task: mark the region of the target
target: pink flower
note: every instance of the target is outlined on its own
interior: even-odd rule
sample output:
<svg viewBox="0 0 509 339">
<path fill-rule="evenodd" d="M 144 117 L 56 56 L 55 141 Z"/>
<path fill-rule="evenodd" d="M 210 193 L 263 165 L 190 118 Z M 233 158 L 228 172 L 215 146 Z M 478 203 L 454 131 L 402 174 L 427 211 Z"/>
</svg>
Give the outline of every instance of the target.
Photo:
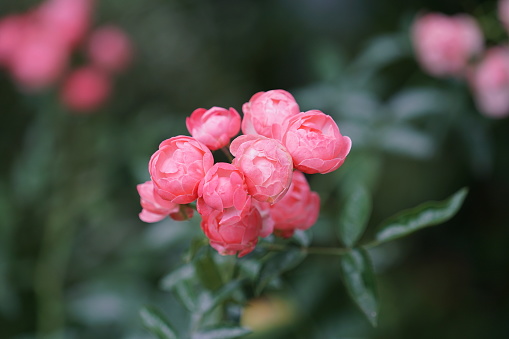
<svg viewBox="0 0 509 339">
<path fill-rule="evenodd" d="M 50 31 L 52 35 L 59 39 L 67 47 L 72 48 L 83 39 L 90 24 L 91 20 L 91 14 L 94 0 L 47 0 L 36 9 L 36 14 L 38 18 L 46 27 L 45 29 Z"/>
<path fill-rule="evenodd" d="M 13 55 L 21 41 L 22 41 L 27 19 L 21 15 L 13 15 L 2 18 L 0 21 L 0 65 L 9 66 L 12 61 Z"/>
<path fill-rule="evenodd" d="M 476 102 L 480 111 L 493 118 L 501 118 L 509 115 L 509 49 L 504 47 L 494 47 L 489 50 L 474 70 L 471 79 L 471 85 L 474 91 Z"/>
<path fill-rule="evenodd" d="M 509 31 L 509 1 L 507 0 L 499 0 L 498 5 L 498 16 L 500 20 L 504 26 L 507 31 Z"/>
<path fill-rule="evenodd" d="M 247 188 L 244 179 L 244 175 L 240 172 L 238 168 L 231 164 L 227 163 L 216 163 L 208 170 L 203 181 L 201 183 L 198 190 L 198 195 L 201 196 L 206 204 L 215 209 L 221 211 L 227 208 L 234 207 L 239 210 L 242 210 L 245 205 L 248 198 Z"/>
<path fill-rule="evenodd" d="M 261 216 L 262 220 L 262 227 L 260 231 L 260 236 L 264 238 L 268 236 L 273 233 L 274 227 L 274 221 L 271 216 L 270 213 L 271 208 L 271 204 L 252 199 L 252 203 L 254 207 L 255 206 L 258 210 Z"/>
<path fill-rule="evenodd" d="M 140 196 L 140 201 L 142 208 L 142 210 L 139 216 L 142 221 L 149 223 L 157 222 L 163 219 L 170 214 L 179 212 L 180 206 L 171 202 L 156 198 L 158 194 L 154 192 L 154 187 L 152 181 L 147 181 L 147 182 L 137 185 L 137 189 Z"/>
<path fill-rule="evenodd" d="M 121 30 L 114 26 L 105 26 L 95 30 L 90 37 L 87 48 L 88 55 L 92 63 L 108 71 L 115 72 L 123 70 L 130 64 L 132 57 L 132 47 L 131 42 L 127 35 Z"/>
<path fill-rule="evenodd" d="M 311 191 L 308 183 L 303 173 L 294 171 L 292 183 L 288 192 L 282 199 L 271 207 L 270 211 L 270 215 L 274 223 L 274 232 L 283 237 L 291 237 L 296 229 L 305 230 L 311 227 L 316 221 L 318 217 L 320 208 L 320 199 L 317 193 Z"/>
<path fill-rule="evenodd" d="M 470 58 L 481 52 L 483 48 L 483 37 L 481 31 L 473 18 L 464 14 L 450 17 L 439 13 L 430 13 L 417 18 L 413 26 L 412 33 L 412 37 L 418 60 L 426 71 L 435 76 L 447 76 L 452 75 L 457 76 L 462 74 L 466 67 Z"/>
<path fill-rule="evenodd" d="M 282 90 L 272 90 L 265 92 L 259 92 L 252 96 L 249 102 L 245 103 L 242 108 L 244 115 L 242 123 L 242 130 L 244 134 L 250 134 L 261 135 L 270 138 L 281 140 L 282 126 L 285 119 L 300 112 L 299 106 L 292 95 L 286 91 Z"/>
<path fill-rule="evenodd" d="M 239 220 L 225 222 L 223 213 L 216 210 L 206 217 L 202 217 L 201 227 L 210 242 L 210 245 L 222 255 L 234 255 L 238 253 L 238 256 L 241 257 L 251 252 L 257 244 L 262 222 L 259 212 L 256 208 L 252 207 L 242 214 Z"/>
<path fill-rule="evenodd" d="M 213 107 L 207 110 L 203 108 L 196 109 L 186 120 L 186 126 L 192 136 L 204 144 L 212 150 L 216 150 L 221 148 L 227 146 L 231 138 L 239 133 L 241 120 L 240 116 L 236 110 L 232 108 L 228 110 L 220 107 Z"/>
<path fill-rule="evenodd" d="M 149 164 L 149 170 L 152 180 L 157 188 L 158 194 L 163 198 L 178 204 L 186 204 L 198 199 L 198 188 L 200 181 L 204 179 L 206 172 L 213 166 L 214 160 L 212 154 L 208 148 L 200 142 L 191 137 L 185 136 L 176 136 L 162 142 L 159 146 L 159 150 L 154 153 L 151 158 Z"/>
<path fill-rule="evenodd" d="M 291 117 L 288 121 L 288 126 L 283 138 L 283 143 L 292 157 L 295 168 L 307 174 L 320 173 L 324 174 L 334 171 L 342 165 L 351 147 L 351 140 L 347 137 L 341 135 L 338 126 L 331 117 L 317 110 L 311 110 Z"/>
<path fill-rule="evenodd" d="M 254 135 L 241 135 L 232 141 L 230 148 L 231 153 L 236 157 L 232 163 L 244 174 L 248 192 L 252 195 L 254 199 L 265 202 L 274 203 L 281 199 L 288 189 L 291 182 L 293 166 L 291 156 L 283 145 L 277 140 Z"/>
<path fill-rule="evenodd" d="M 111 82 L 109 76 L 99 69 L 89 66 L 85 66 L 71 72 L 63 84 L 61 94 L 61 100 L 64 105 L 73 110 L 81 112 L 89 112 L 97 109 L 106 102 L 111 92 Z"/>
</svg>

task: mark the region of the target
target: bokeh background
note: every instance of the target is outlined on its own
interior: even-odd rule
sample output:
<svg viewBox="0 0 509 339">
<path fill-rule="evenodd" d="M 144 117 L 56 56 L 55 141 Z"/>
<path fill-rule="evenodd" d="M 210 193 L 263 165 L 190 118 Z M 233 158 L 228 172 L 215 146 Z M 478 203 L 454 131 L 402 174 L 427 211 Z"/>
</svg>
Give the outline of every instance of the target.
<svg viewBox="0 0 509 339">
<path fill-rule="evenodd" d="M 94 11 L 94 24 L 115 23 L 130 36 L 135 47 L 135 60 L 128 70 L 116 78 L 114 90 L 107 103 L 93 113 L 79 114 L 61 106 L 55 87 L 39 93 L 23 93 L 6 72 L 0 71 L 0 338 L 153 338 L 142 326 L 138 313 L 143 304 L 158 305 L 178 328 L 187 326 L 185 310 L 172 295 L 159 289 L 159 280 L 178 265 L 192 238 L 201 236 L 197 218 L 183 224 L 168 220 L 148 225 L 137 219 L 140 208 L 136 185 L 149 179 L 146 163 L 161 141 L 177 134 L 186 134 L 185 117 L 198 107 L 222 106 L 239 109 L 255 92 L 281 88 L 292 92 L 303 110 L 320 109 L 334 117 L 343 134 L 352 137 L 354 148 L 343 168 L 332 174 L 310 176 L 311 187 L 323 197 L 320 221 L 311 230 L 316 245 L 340 246 L 333 233 L 338 211 L 345 198 L 342 190 L 350 180 L 362 179 L 373 192 L 373 212 L 366 240 L 380 221 L 400 210 L 427 200 L 441 200 L 465 185 L 471 189 L 464 206 L 454 220 L 370 251 L 377 274 L 381 304 L 379 327 L 374 330 L 349 298 L 340 278 L 338 260 L 314 255 L 285 276 L 282 289 L 270 291 L 260 301 L 281 316 L 262 321 L 259 338 L 501 338 L 509 336 L 509 121 L 485 118 L 475 107 L 466 86 L 460 82 L 426 76 L 414 59 L 408 29 L 416 14 L 423 11 L 468 12 L 480 20 L 489 44 L 509 41 L 496 17 L 496 1 L 300 0 L 100 0 Z M 0 16 L 30 9 L 37 1 L 1 1 Z M 268 312 L 262 308 L 248 314 L 254 319 Z"/>
</svg>

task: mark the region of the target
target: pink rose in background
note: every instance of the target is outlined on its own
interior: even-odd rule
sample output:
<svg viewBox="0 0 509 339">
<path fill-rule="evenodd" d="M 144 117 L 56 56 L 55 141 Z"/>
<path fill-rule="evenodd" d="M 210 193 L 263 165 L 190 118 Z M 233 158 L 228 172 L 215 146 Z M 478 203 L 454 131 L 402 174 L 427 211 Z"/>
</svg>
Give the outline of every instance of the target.
<svg viewBox="0 0 509 339">
<path fill-rule="evenodd" d="M 74 111 L 83 112 L 93 111 L 103 105 L 110 95 L 111 91 L 111 81 L 108 75 L 101 70 L 91 66 L 85 66 L 71 72 L 65 80 L 62 87 L 61 96 L 61 100 L 63 104 Z"/>
<path fill-rule="evenodd" d="M 45 29 L 52 35 L 58 37 L 66 47 L 72 48 L 83 39 L 90 25 L 93 5 L 94 0 L 47 0 L 40 5 L 36 10 L 36 14 L 39 20 L 45 25 Z"/>
<path fill-rule="evenodd" d="M 412 29 L 412 38 L 417 57 L 421 65 L 426 71 L 435 76 L 447 76 L 451 75 L 458 76 L 462 75 L 467 65 L 470 58 L 480 53 L 483 48 L 483 37 L 480 29 L 475 20 L 471 17 L 465 14 L 453 16 L 448 16 L 438 13 L 429 13 L 417 18 Z"/>
<path fill-rule="evenodd" d="M 254 199 L 265 202 L 274 203 L 281 199 L 289 188 L 291 182 L 293 166 L 292 159 L 285 147 L 277 140 L 254 135 L 241 135 L 232 141 L 230 148 L 231 153 L 235 156 L 233 163 L 244 174 L 248 192 L 252 195 Z"/>
<path fill-rule="evenodd" d="M 316 221 L 318 217 L 320 208 L 320 200 L 319 196 L 316 192 L 312 192 L 306 179 L 303 173 L 294 170 L 292 183 L 286 195 L 278 202 L 271 207 L 270 211 L 270 215 L 274 223 L 274 232 L 279 235 L 286 238 L 292 236 L 296 229 L 305 230 L 311 227 Z"/>
<path fill-rule="evenodd" d="M 149 170 L 152 180 L 157 188 L 157 192 L 162 198 L 178 204 L 186 204 L 198 199 L 198 188 L 200 181 L 204 179 L 206 172 L 213 166 L 214 160 L 212 154 L 208 148 L 200 142 L 191 137 L 185 136 L 176 136 L 162 142 L 159 146 L 159 150 L 154 153 L 151 158 L 149 164 Z"/>
<path fill-rule="evenodd" d="M 154 192 L 154 187 L 152 181 L 148 181 L 144 183 L 137 185 L 137 189 L 140 196 L 140 202 L 142 207 L 142 211 L 139 215 L 140 219 L 145 222 L 151 223 L 159 221 L 165 218 L 171 213 L 178 213 L 180 206 L 171 202 L 162 200 L 156 200 L 157 193 Z M 162 204 L 158 202 L 163 202 Z"/>
<path fill-rule="evenodd" d="M 474 70 L 471 77 L 471 85 L 473 89 L 477 105 L 480 111 L 490 117 L 499 118 L 509 115 L 509 49 L 505 47 L 494 47 L 489 50 Z"/>
<path fill-rule="evenodd" d="M 283 143 L 292 157 L 295 168 L 305 173 L 311 174 L 318 173 L 324 174 L 335 170 L 341 166 L 350 150 L 351 146 L 351 142 L 350 138 L 341 135 L 338 127 L 334 120 L 329 116 L 317 110 L 311 110 L 291 117 L 288 121 L 288 126 L 283 137 Z"/>
<path fill-rule="evenodd" d="M 207 171 L 204 179 L 201 183 L 198 190 L 198 195 L 203 198 L 204 202 L 211 207 L 221 211 L 226 208 L 234 207 L 239 210 L 242 210 L 245 205 L 248 198 L 247 188 L 244 179 L 244 175 L 240 172 L 238 168 L 231 164 L 227 163 L 216 163 Z"/>
<path fill-rule="evenodd" d="M 87 47 L 88 56 L 93 64 L 106 70 L 112 72 L 116 72 L 124 70 L 131 62 L 133 52 L 130 39 L 122 30 L 114 26 L 109 25 L 97 29 L 93 31 L 89 39 Z"/>
<path fill-rule="evenodd" d="M 250 134 L 261 135 L 270 138 L 281 140 L 282 134 L 282 126 L 285 119 L 300 112 L 299 106 L 292 95 L 286 91 L 282 90 L 273 90 L 265 92 L 259 92 L 252 96 L 249 102 L 245 103 L 242 108 L 244 115 L 242 122 L 242 130 L 245 135 Z"/>
<path fill-rule="evenodd" d="M 0 21 L 0 65 L 8 67 L 10 64 L 18 45 L 22 42 L 25 25 L 26 18 L 21 15 L 13 15 L 2 18 Z"/>
<path fill-rule="evenodd" d="M 509 31 L 509 1 L 507 0 L 499 0 L 498 5 L 498 16 L 504 27 L 505 27 L 506 31 Z"/>
<path fill-rule="evenodd" d="M 241 120 L 240 116 L 236 110 L 232 108 L 228 110 L 220 107 L 213 107 L 208 110 L 201 108 L 195 110 L 186 120 L 186 126 L 192 136 L 204 144 L 212 150 L 216 150 L 226 146 L 229 144 L 231 138 L 238 134 L 240 129 Z"/>
<path fill-rule="evenodd" d="M 242 214 L 240 220 L 233 222 L 226 222 L 223 220 L 224 216 L 222 212 L 216 210 L 206 217 L 202 217 L 201 227 L 210 242 L 210 245 L 222 255 L 234 255 L 238 253 L 238 256 L 241 257 L 251 252 L 255 247 L 258 241 L 258 238 L 262 224 L 261 216 L 256 208 L 252 207 Z"/>
</svg>

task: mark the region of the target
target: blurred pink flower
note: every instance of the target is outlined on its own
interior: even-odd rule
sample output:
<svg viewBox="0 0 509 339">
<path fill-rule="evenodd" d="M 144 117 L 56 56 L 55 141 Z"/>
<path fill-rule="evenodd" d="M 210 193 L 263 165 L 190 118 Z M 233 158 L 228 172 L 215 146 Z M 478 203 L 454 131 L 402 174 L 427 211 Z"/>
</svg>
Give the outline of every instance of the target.
<svg viewBox="0 0 509 339">
<path fill-rule="evenodd" d="M 302 172 L 310 174 L 319 173 L 325 174 L 334 171 L 342 165 L 351 147 L 351 139 L 345 136 L 342 136 L 336 123 L 331 117 L 317 110 L 311 110 L 291 117 L 288 121 L 288 125 L 283 137 L 283 144 L 285 145 L 293 160 L 294 167 Z"/>
<path fill-rule="evenodd" d="M 288 189 L 291 182 L 293 166 L 292 159 L 285 147 L 277 140 L 255 135 L 241 135 L 232 141 L 230 148 L 231 153 L 235 156 L 233 163 L 244 174 L 249 194 L 255 199 L 265 202 L 274 203 L 281 199 Z"/>
<path fill-rule="evenodd" d="M 473 89 L 477 105 L 480 111 L 486 115 L 495 118 L 501 118 L 509 115 L 509 48 L 505 47 L 494 47 L 487 51 L 484 57 L 473 71 L 471 78 L 471 85 Z"/>
<path fill-rule="evenodd" d="M 79 42 L 83 40 L 91 22 L 91 17 L 94 0 L 46 0 L 35 11 L 39 21 L 45 26 L 45 30 L 60 40 L 63 44 L 69 48 L 75 47 Z"/>
<path fill-rule="evenodd" d="M 238 134 L 240 129 L 241 120 L 240 116 L 236 110 L 232 108 L 228 110 L 220 107 L 213 107 L 207 110 L 203 108 L 195 109 L 189 118 L 186 119 L 186 126 L 192 136 L 204 144 L 212 150 L 216 150 L 226 146 L 229 144 L 231 138 Z"/>
<path fill-rule="evenodd" d="M 25 22 L 27 19 L 22 15 L 11 15 L 0 19 L 0 65 L 7 67 L 9 67 L 15 51 L 22 40 L 24 31 L 26 26 Z"/>
<path fill-rule="evenodd" d="M 105 103 L 111 93 L 111 81 L 108 75 L 99 69 L 91 66 L 86 66 L 72 71 L 64 81 L 61 92 L 61 102 L 71 110 L 82 112 L 87 112 L 95 110 Z"/>
<path fill-rule="evenodd" d="M 210 245 L 222 255 L 234 255 L 238 253 L 238 256 L 241 257 L 253 251 L 257 243 L 262 223 L 260 214 L 255 207 L 251 207 L 243 212 L 239 219 L 231 220 L 227 222 L 224 219 L 224 213 L 216 210 L 207 216 L 203 216 L 201 224 L 202 229 L 210 241 Z"/>
<path fill-rule="evenodd" d="M 435 76 L 461 76 L 467 66 L 469 59 L 481 52 L 483 48 L 483 38 L 482 33 L 478 25 L 474 19 L 468 15 L 464 14 L 453 16 L 449 16 L 439 13 L 430 13 L 418 17 L 413 24 L 412 33 L 412 38 L 417 57 L 421 65 L 426 71 Z"/>
<path fill-rule="evenodd" d="M 292 182 L 290 188 L 284 197 L 278 202 L 270 207 L 270 215 L 274 223 L 274 233 L 286 238 L 292 236 L 296 229 L 305 230 L 311 227 L 316 221 L 318 217 L 320 208 L 320 200 L 319 196 L 316 192 L 312 192 L 306 179 L 303 173 L 294 170 Z"/>
<path fill-rule="evenodd" d="M 282 126 L 285 119 L 300 112 L 299 107 L 294 98 L 289 92 L 282 90 L 272 90 L 265 92 L 259 92 L 252 96 L 249 102 L 245 103 L 242 108 L 244 115 L 242 122 L 242 130 L 245 135 L 250 134 L 261 135 L 270 138 L 281 140 Z"/>
<path fill-rule="evenodd" d="M 270 214 L 271 204 L 253 199 L 252 202 L 253 206 L 255 206 L 258 210 L 261 216 L 262 220 L 262 227 L 260 231 L 260 236 L 265 238 L 266 237 L 273 233 L 274 227 L 274 221 L 271 216 Z"/>
<path fill-rule="evenodd" d="M 120 29 L 114 26 L 109 25 L 97 29 L 93 31 L 89 39 L 87 47 L 88 56 L 93 64 L 108 71 L 115 72 L 124 70 L 130 63 L 132 59 L 133 49 L 129 37 Z"/>
<path fill-rule="evenodd" d="M 149 163 L 149 172 L 159 195 L 163 198 L 178 204 L 186 204 L 192 202 L 198 198 L 198 188 L 199 184 L 204 178 L 207 171 L 213 166 L 214 160 L 211 151 L 204 145 L 192 137 L 184 136 L 176 136 L 162 142 L 159 146 L 159 148 L 152 156 Z"/>
<path fill-rule="evenodd" d="M 499 0 L 498 5 L 498 16 L 503 25 L 508 33 L 509 31 L 509 1 L 507 0 Z"/>
</svg>

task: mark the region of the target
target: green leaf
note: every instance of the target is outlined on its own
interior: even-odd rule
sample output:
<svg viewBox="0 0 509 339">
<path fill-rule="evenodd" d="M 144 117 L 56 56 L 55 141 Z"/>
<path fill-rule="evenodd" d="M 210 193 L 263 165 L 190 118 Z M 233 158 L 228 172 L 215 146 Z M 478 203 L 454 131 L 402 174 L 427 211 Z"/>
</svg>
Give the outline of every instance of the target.
<svg viewBox="0 0 509 339">
<path fill-rule="evenodd" d="M 292 240 L 301 246 L 307 247 L 310 245 L 311 241 L 311 234 L 309 231 L 297 230 L 296 230 L 292 238 Z"/>
<path fill-rule="evenodd" d="M 167 319 L 165 317 L 160 311 L 153 307 L 147 307 L 140 309 L 140 316 L 145 327 L 149 331 L 160 339 L 176 339 L 178 338 Z"/>
<path fill-rule="evenodd" d="M 206 314 L 213 310 L 213 309 L 221 304 L 230 298 L 235 291 L 240 287 L 244 280 L 234 280 L 225 285 L 220 289 L 213 294 L 213 295 L 209 292 L 203 295 L 200 299 L 200 314 Z"/>
<path fill-rule="evenodd" d="M 179 281 L 175 286 L 175 293 L 178 298 L 181 302 L 190 312 L 194 312 L 197 308 L 197 296 L 195 291 L 191 285 L 193 283 L 190 281 Z"/>
<path fill-rule="evenodd" d="M 338 232 L 341 239 L 346 246 L 350 247 L 354 246 L 363 233 L 367 225 L 371 212 L 372 207 L 370 194 L 364 186 L 359 185 L 347 198 L 339 217 L 339 223 Z"/>
<path fill-rule="evenodd" d="M 297 248 L 291 248 L 285 251 L 280 252 L 269 258 L 262 267 L 259 274 L 256 288 L 255 292 L 258 296 L 261 292 L 273 278 L 277 277 L 284 272 L 289 270 L 293 268 L 299 264 L 307 256 L 301 249 Z"/>
<path fill-rule="evenodd" d="M 187 264 L 173 271 L 164 277 L 161 281 L 160 285 L 161 289 L 169 291 L 173 289 L 180 282 L 186 280 L 192 279 L 196 274 L 194 266 L 190 264 Z"/>
<path fill-rule="evenodd" d="M 224 327 L 222 328 L 217 328 L 212 330 L 201 332 L 195 333 L 192 337 L 192 339 L 228 339 L 239 338 L 251 333 L 252 332 L 248 329 L 240 327 Z"/>
<path fill-rule="evenodd" d="M 215 290 L 222 286 L 222 279 L 219 270 L 219 268 L 215 261 L 210 250 L 207 250 L 202 256 L 197 258 L 194 262 L 195 269 L 200 281 L 205 288 L 211 290 Z"/>
<path fill-rule="evenodd" d="M 463 188 L 447 199 L 439 202 L 433 201 L 427 202 L 413 208 L 405 210 L 388 219 L 382 223 L 379 230 L 376 235 L 377 242 L 384 242 L 398 238 L 409 234 L 422 228 L 439 224 L 445 222 L 456 214 L 461 206 L 468 192 L 468 188 Z"/>
<path fill-rule="evenodd" d="M 370 259 L 366 251 L 362 249 L 354 249 L 341 257 L 341 270 L 343 280 L 351 297 L 367 318 L 371 324 L 375 327 L 377 326 L 378 310 L 378 298 L 376 290 L 376 284 L 373 270 Z"/>
</svg>

